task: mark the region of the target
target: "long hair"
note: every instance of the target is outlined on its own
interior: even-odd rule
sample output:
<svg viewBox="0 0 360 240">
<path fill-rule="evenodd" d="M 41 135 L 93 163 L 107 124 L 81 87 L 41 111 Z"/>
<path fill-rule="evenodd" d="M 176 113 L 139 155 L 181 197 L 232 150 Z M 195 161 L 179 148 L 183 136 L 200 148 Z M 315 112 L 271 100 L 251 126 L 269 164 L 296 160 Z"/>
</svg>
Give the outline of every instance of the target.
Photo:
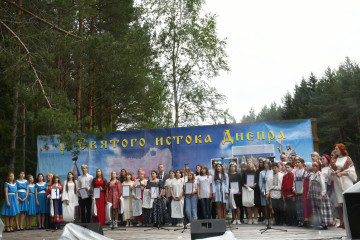
<svg viewBox="0 0 360 240">
<path fill-rule="evenodd" d="M 220 165 L 221 167 L 221 174 L 222 174 L 221 178 L 224 180 L 226 179 L 224 169 L 221 165 L 222 164 L 217 164 L 215 167 L 215 175 L 214 180 L 220 180 L 219 175 L 219 173 L 217 169 L 217 165 Z"/>
<path fill-rule="evenodd" d="M 209 174 L 209 173 L 208 169 L 206 165 L 203 165 L 200 173 L 200 176 L 203 176 L 202 171 L 202 169 L 205 169 L 206 171 L 206 176 L 210 175 Z"/>
<path fill-rule="evenodd" d="M 115 181 L 116 179 L 115 184 L 117 184 L 117 180 L 116 171 L 112 171 L 110 177 L 110 181 L 113 180 L 112 175 L 113 172 L 115 172 Z M 109 183 L 110 183 L 110 182 L 109 181 Z"/>
<path fill-rule="evenodd" d="M 52 182 L 53 180 L 53 185 L 55 183 L 55 179 L 58 178 L 58 184 L 61 184 L 61 180 L 59 176 L 60 175 L 54 175 L 53 178 Z"/>
<path fill-rule="evenodd" d="M 187 176 L 190 176 L 191 174 L 192 178 L 191 182 L 194 183 L 195 181 L 195 176 L 194 172 L 190 171 L 189 175 Z M 189 178 L 188 181 L 189 183 Z"/>
<path fill-rule="evenodd" d="M 182 171 L 181 170 L 181 169 L 177 169 L 175 173 L 175 176 L 177 172 L 180 172 L 181 176 L 180 177 L 181 179 L 184 175 Z M 175 177 L 176 179 L 176 176 Z"/>
<path fill-rule="evenodd" d="M 201 174 L 201 170 L 202 166 L 198 164 L 197 166 L 196 164 L 195 172 L 196 176 L 202 175 Z M 199 174 L 196 170 L 199 165 L 200 169 L 200 171 Z"/>
<path fill-rule="evenodd" d="M 33 179 L 33 184 L 35 182 L 33 176 L 34 175 L 29 174 L 27 175 L 27 179 L 29 182 L 30 185 L 30 180 L 29 180 L 31 176 Z"/>
<path fill-rule="evenodd" d="M 46 176 L 46 180 L 44 177 L 44 182 L 45 182 L 49 181 L 47 180 L 48 176 L 51 176 L 50 181 L 51 179 L 51 183 L 50 184 L 48 183 L 50 186 L 53 182 L 53 174 L 52 173 L 48 173 Z"/>
<path fill-rule="evenodd" d="M 337 146 L 339 149 L 342 156 L 348 156 L 348 152 L 344 144 L 342 143 L 338 143 L 334 145 L 334 148 Z"/>
<path fill-rule="evenodd" d="M 69 180 L 72 180 L 74 183 L 75 184 L 74 188 L 74 192 L 76 195 L 76 183 L 74 178 L 74 174 L 70 171 L 71 172 L 68 172 L 66 186 L 65 190 L 66 188 L 66 192 L 68 192 L 68 184 Z M 69 179 L 69 173 L 71 173 L 72 175 L 72 179 Z"/>
<path fill-rule="evenodd" d="M 106 180 L 103 175 L 103 173 L 101 169 L 99 167 L 97 170 L 96 168 L 96 173 L 99 169 L 101 173 L 101 178 L 104 182 Z M 97 178 L 97 173 L 96 176 L 95 178 Z"/>
</svg>

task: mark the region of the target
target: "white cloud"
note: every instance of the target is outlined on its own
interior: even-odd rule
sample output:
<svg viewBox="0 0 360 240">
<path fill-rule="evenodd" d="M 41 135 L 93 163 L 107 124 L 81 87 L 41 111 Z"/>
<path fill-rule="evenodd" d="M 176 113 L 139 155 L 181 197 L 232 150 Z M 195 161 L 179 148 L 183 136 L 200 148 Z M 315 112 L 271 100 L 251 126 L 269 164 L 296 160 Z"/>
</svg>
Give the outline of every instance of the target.
<svg viewBox="0 0 360 240">
<path fill-rule="evenodd" d="M 172 154 L 170 150 L 166 148 L 161 150 L 156 148 L 150 149 L 143 157 L 139 158 L 126 158 L 122 153 L 121 149 L 118 147 L 112 150 L 114 155 L 108 157 L 104 160 L 108 166 L 104 170 L 104 176 L 110 176 L 111 172 L 115 170 L 118 174 L 123 167 L 128 171 L 132 172 L 135 177 L 139 168 L 143 168 L 146 172 L 146 176 L 150 176 L 150 172 L 154 169 L 157 170 L 158 166 L 160 163 L 164 164 L 165 169 L 168 170 L 172 167 Z M 156 155 L 152 156 L 150 152 L 156 152 Z"/>
<path fill-rule="evenodd" d="M 311 132 L 309 131 L 295 131 L 286 136 L 287 139 L 298 138 L 310 138 L 311 136 Z"/>
</svg>

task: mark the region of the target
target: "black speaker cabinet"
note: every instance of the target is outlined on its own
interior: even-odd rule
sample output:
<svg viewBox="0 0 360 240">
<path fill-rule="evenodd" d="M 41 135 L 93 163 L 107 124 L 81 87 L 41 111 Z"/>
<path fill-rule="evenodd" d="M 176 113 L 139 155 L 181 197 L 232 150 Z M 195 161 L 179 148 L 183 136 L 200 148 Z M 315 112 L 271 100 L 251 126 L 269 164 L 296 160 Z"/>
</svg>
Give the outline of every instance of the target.
<svg viewBox="0 0 360 240">
<path fill-rule="evenodd" d="M 360 227 L 359 229 L 360 223 L 360 193 L 358 192 L 356 193 L 345 193 L 344 196 L 345 201 L 346 205 L 348 218 L 349 226 L 352 237 L 352 239 L 360 239 Z"/>
<path fill-rule="evenodd" d="M 207 220 L 198 220 L 191 222 L 191 239 L 201 239 L 210 237 L 219 236 L 224 234 L 226 230 L 226 224 L 224 219 L 209 219 Z"/>
<path fill-rule="evenodd" d="M 78 225 L 88 229 L 97 233 L 103 235 L 103 231 L 102 227 L 100 223 L 75 223 Z"/>
</svg>

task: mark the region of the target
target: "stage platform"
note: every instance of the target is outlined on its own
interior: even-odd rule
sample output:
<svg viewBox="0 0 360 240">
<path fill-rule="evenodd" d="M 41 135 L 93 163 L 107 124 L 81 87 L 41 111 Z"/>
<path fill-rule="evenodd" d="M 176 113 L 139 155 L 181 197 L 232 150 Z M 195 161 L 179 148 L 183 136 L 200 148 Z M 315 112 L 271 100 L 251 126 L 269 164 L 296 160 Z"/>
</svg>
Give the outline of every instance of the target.
<svg viewBox="0 0 360 240">
<path fill-rule="evenodd" d="M 261 224 L 257 225 L 249 225 L 243 224 L 241 225 L 231 225 L 234 227 L 238 227 L 238 229 L 232 229 L 228 228 L 227 230 L 232 230 L 237 239 L 270 239 L 274 240 L 279 239 L 341 239 L 346 236 L 345 230 L 333 227 L 322 231 L 311 229 L 306 229 L 298 227 L 273 226 L 277 228 L 286 229 L 288 232 L 282 232 L 274 230 L 269 230 L 261 235 L 259 229 L 265 228 L 265 225 Z M 105 236 L 114 239 L 125 240 L 130 239 L 134 239 L 138 240 L 143 239 L 159 239 L 163 240 L 168 239 L 172 239 L 191 240 L 190 229 L 185 230 L 183 234 L 181 231 L 174 231 L 175 227 L 165 227 L 170 231 L 162 230 L 143 231 L 149 227 L 136 227 L 126 228 L 126 231 L 116 230 L 112 230 L 108 227 L 104 227 L 103 230 Z M 29 230 L 25 231 L 18 231 L 10 233 L 3 233 L 3 240 L 29 240 L 33 239 L 46 240 L 56 240 L 61 236 L 62 230 L 53 231 L 39 230 Z"/>
</svg>

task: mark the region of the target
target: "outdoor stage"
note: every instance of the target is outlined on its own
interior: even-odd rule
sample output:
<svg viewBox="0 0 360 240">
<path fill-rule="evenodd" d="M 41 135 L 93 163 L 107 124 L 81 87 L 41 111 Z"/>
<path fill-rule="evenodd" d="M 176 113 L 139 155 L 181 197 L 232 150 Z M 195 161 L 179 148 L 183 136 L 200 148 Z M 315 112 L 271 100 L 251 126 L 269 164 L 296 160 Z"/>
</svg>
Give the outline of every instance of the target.
<svg viewBox="0 0 360 240">
<path fill-rule="evenodd" d="M 262 224 L 256 225 L 244 225 L 236 225 L 237 229 L 233 229 L 232 231 L 237 239 L 274 239 L 272 240 L 281 239 L 341 239 L 346 236 L 345 230 L 337 228 L 329 228 L 329 230 L 319 231 L 319 230 L 299 228 L 300 227 L 275 226 L 275 227 L 288 230 L 288 232 L 282 232 L 274 230 L 269 230 L 261 235 L 259 230 L 266 226 Z M 114 239 L 134 239 L 138 240 L 143 239 L 159 239 L 163 240 L 168 239 L 178 239 L 187 240 L 191 239 L 190 233 L 190 229 L 186 229 L 184 233 L 180 231 L 174 231 L 175 227 L 165 227 L 171 231 L 160 230 L 144 231 L 148 227 L 138 227 L 126 228 L 126 231 L 112 230 L 105 226 L 103 229 L 105 236 Z M 8 233 L 3 233 L 3 239 L 8 240 L 16 240 L 20 239 L 25 240 L 35 239 L 48 240 L 56 240 L 61 236 L 62 230 L 59 230 L 55 232 L 43 230 L 29 230 L 27 231 L 23 231 Z"/>
</svg>

